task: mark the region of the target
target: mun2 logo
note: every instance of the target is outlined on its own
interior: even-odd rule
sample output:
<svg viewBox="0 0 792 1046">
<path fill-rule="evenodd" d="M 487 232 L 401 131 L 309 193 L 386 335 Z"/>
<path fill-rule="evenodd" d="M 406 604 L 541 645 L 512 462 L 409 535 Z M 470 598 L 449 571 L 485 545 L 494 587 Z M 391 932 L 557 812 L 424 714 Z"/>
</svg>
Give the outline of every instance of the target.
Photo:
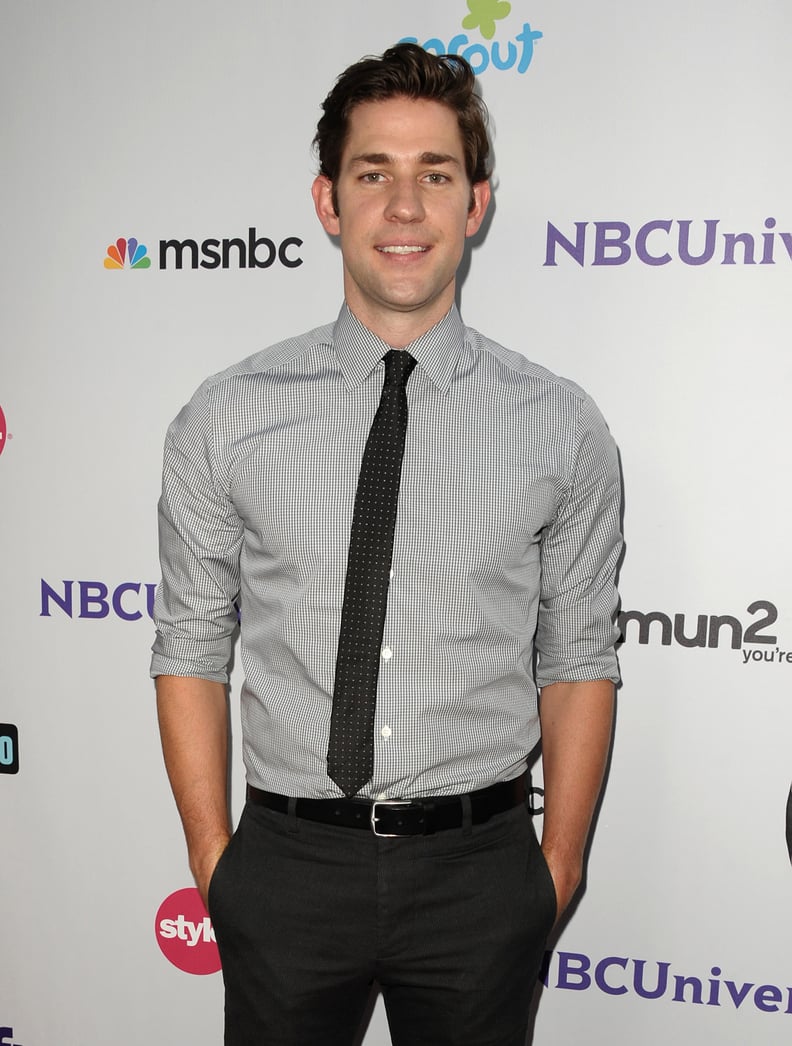
<svg viewBox="0 0 792 1046">
<path fill-rule="evenodd" d="M 109 270 L 118 270 L 127 267 L 134 269 L 150 269 L 151 263 L 146 246 L 133 237 L 117 239 L 115 243 L 108 246 L 104 260 L 104 267 Z"/>
<path fill-rule="evenodd" d="M 420 45 L 426 50 L 438 54 L 459 54 L 469 62 L 475 74 L 480 75 L 490 68 L 500 71 L 516 70 L 518 74 L 525 74 L 533 59 L 535 42 L 543 38 L 543 32 L 532 29 L 530 22 L 523 22 L 521 28 L 509 39 L 504 39 L 511 27 L 496 27 L 496 23 L 508 19 L 513 6 L 505 0 L 467 0 L 468 13 L 460 23 L 463 30 L 478 31 L 486 43 L 475 42 L 465 33 L 457 33 L 447 40 L 440 37 L 430 37 Z M 401 42 L 420 43 L 417 36 L 405 36 Z M 502 39 L 495 39 L 496 28 L 502 30 L 499 35 Z"/>
</svg>

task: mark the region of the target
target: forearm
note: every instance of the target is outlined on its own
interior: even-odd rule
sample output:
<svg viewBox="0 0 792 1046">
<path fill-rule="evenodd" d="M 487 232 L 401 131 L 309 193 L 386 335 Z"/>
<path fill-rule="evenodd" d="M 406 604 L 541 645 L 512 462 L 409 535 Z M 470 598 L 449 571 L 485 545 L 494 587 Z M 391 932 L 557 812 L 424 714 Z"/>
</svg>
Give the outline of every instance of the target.
<svg viewBox="0 0 792 1046">
<path fill-rule="evenodd" d="M 205 901 L 209 880 L 217 862 L 230 837 L 227 787 L 228 729 L 226 689 L 223 684 L 202 679 L 160 675 L 156 680 L 157 705 L 164 760 L 186 837 L 190 866 L 198 887 Z"/>
<path fill-rule="evenodd" d="M 608 679 L 589 682 L 560 682 L 543 687 L 540 703 L 544 784 L 544 820 L 542 848 L 556 883 L 560 914 L 576 890 L 582 876 L 583 856 L 593 814 L 602 784 L 611 738 L 614 699 L 614 686 Z"/>
</svg>

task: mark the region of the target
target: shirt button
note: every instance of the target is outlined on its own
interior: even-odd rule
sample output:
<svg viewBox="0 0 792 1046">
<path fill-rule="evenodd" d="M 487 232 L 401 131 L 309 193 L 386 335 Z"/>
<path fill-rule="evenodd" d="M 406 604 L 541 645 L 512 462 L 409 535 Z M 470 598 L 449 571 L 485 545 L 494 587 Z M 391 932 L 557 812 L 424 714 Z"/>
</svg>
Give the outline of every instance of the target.
<svg viewBox="0 0 792 1046">
<path fill-rule="evenodd" d="M 389 572 L 390 581 L 391 580 L 393 580 L 394 576 L 394 570 L 391 568 Z"/>
<path fill-rule="evenodd" d="M 393 733 L 391 729 L 387 724 L 381 728 L 380 732 L 381 736 L 385 739 L 389 739 Z"/>
<path fill-rule="evenodd" d="M 388 646 L 384 646 L 381 651 L 381 655 L 384 661 L 388 661 L 393 655 L 392 649 Z"/>
</svg>

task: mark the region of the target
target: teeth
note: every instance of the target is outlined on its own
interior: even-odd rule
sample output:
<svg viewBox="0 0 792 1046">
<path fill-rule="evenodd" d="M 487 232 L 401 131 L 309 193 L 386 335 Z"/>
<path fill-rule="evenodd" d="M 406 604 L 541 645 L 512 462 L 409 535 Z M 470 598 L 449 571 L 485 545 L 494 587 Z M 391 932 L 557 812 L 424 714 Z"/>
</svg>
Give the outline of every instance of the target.
<svg viewBox="0 0 792 1046">
<path fill-rule="evenodd" d="M 427 248 L 420 246 L 396 245 L 394 246 L 388 246 L 377 248 L 382 252 L 387 253 L 404 254 L 424 252 Z"/>
</svg>

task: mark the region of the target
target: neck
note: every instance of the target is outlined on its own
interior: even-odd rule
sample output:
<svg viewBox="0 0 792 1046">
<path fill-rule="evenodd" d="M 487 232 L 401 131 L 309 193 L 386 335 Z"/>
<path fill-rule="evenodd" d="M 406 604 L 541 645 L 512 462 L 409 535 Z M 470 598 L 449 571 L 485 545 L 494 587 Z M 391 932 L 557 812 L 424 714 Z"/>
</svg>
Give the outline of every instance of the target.
<svg viewBox="0 0 792 1046">
<path fill-rule="evenodd" d="M 447 301 L 436 301 L 431 307 L 402 312 L 371 307 L 367 303 L 356 300 L 354 295 L 346 296 L 346 303 L 359 322 L 393 349 L 402 349 L 419 338 L 443 319 L 453 304 L 453 292 Z"/>
</svg>

